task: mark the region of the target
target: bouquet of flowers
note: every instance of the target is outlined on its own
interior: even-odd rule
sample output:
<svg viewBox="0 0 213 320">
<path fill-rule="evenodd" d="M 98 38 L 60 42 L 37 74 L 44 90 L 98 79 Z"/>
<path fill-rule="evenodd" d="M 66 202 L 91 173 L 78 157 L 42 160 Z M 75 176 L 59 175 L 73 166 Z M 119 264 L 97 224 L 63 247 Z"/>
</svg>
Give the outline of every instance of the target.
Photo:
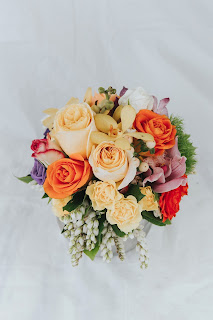
<svg viewBox="0 0 213 320">
<path fill-rule="evenodd" d="M 72 265 L 77 266 L 83 253 L 93 260 L 99 250 L 104 261 L 110 262 L 113 256 L 114 245 L 121 260 L 125 259 L 125 248 L 124 243 L 128 238 L 137 240 L 136 248 L 139 253 L 140 268 L 145 269 L 148 264 L 148 254 L 143 223 L 146 219 L 150 223 L 160 226 L 170 225 L 173 218 L 179 210 L 179 204 L 183 196 L 188 194 L 187 176 L 194 172 L 196 162 L 195 149 L 190 140 L 190 136 L 184 132 L 182 119 L 175 116 L 169 116 L 167 108 L 169 98 L 161 99 L 159 104 L 155 96 L 147 94 L 143 88 L 129 89 L 124 87 L 118 96 L 112 86 L 107 89 L 100 87 L 98 93 L 92 94 L 92 89 L 88 88 L 81 104 L 77 98 L 71 98 L 62 109 L 50 108 L 43 112 L 48 116 L 42 121 L 46 129 L 43 139 L 33 140 L 31 146 L 34 165 L 31 172 L 20 180 L 44 191 L 43 198 L 48 198 L 54 213 L 63 223 L 62 234 L 69 239 L 69 249 Z"/>
</svg>

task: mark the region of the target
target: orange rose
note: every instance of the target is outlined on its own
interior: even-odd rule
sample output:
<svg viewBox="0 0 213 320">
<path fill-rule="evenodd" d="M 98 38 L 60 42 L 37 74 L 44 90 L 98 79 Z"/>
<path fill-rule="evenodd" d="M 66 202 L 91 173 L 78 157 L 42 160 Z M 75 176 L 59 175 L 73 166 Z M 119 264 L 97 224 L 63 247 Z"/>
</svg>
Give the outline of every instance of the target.
<svg viewBox="0 0 213 320">
<path fill-rule="evenodd" d="M 65 158 L 54 162 L 48 166 L 47 171 L 47 177 L 43 186 L 45 191 L 50 198 L 61 199 L 65 198 L 70 195 L 76 192 L 80 188 L 87 183 L 91 176 L 92 172 L 91 166 L 90 166 L 88 161 L 83 158 L 80 154 L 72 154 L 69 158 Z"/>
<path fill-rule="evenodd" d="M 139 132 L 147 133 L 151 134 L 154 138 L 156 143 L 154 156 L 163 154 L 165 149 L 169 149 L 173 147 L 175 145 L 175 141 L 176 131 L 175 126 L 172 125 L 168 117 L 164 115 L 160 115 L 146 109 L 141 109 L 137 114 L 135 119 L 134 126 Z M 144 156 L 152 156 L 149 151 L 147 152 L 142 152 L 141 155 Z"/>
</svg>

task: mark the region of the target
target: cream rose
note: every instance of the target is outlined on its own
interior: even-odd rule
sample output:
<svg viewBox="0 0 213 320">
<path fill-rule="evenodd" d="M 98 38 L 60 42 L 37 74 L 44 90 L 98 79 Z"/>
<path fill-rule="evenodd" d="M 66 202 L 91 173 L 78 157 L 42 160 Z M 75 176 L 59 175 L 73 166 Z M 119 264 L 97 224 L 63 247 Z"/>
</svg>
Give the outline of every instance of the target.
<svg viewBox="0 0 213 320">
<path fill-rule="evenodd" d="M 124 106 L 129 104 L 130 105 L 135 109 L 137 113 L 142 109 L 147 109 L 152 110 L 153 108 L 154 100 L 153 96 L 148 94 L 142 87 L 138 87 L 135 89 L 128 89 L 125 93 L 119 100 L 119 105 L 123 105 Z"/>
<path fill-rule="evenodd" d="M 100 181 L 97 181 L 97 182 L 88 186 L 86 190 L 86 193 L 90 198 L 92 202 L 92 205 L 94 209 L 100 211 L 104 209 L 111 209 L 114 207 L 115 201 L 119 200 L 123 197 L 122 194 L 117 191 L 115 182 L 113 181 L 108 181 L 104 182 Z"/>
<path fill-rule="evenodd" d="M 134 178 L 136 174 L 136 169 L 138 165 L 138 159 L 133 157 L 133 152 L 128 150 L 124 150 L 115 146 L 114 142 L 102 142 L 95 148 L 94 146 L 89 158 L 89 162 L 93 170 L 94 175 L 99 179 L 103 181 L 108 181 L 112 180 L 118 183 L 118 189 L 121 189 L 127 186 Z"/>
<path fill-rule="evenodd" d="M 70 196 L 67 197 L 63 199 L 52 199 L 52 209 L 54 213 L 57 217 L 61 217 L 67 214 L 69 214 L 69 212 L 65 210 L 63 212 L 63 207 L 70 201 L 72 197 Z"/>
<path fill-rule="evenodd" d="M 54 121 L 54 129 L 52 134 L 59 143 L 61 147 L 68 156 L 74 153 L 80 153 L 84 158 L 88 158 L 91 151 L 92 145 L 90 142 L 90 133 L 96 130 L 92 111 L 90 107 L 87 103 L 80 103 L 78 104 L 69 104 L 62 108 L 56 113 Z"/>
<path fill-rule="evenodd" d="M 150 186 L 146 187 L 141 187 L 140 190 L 141 192 L 145 197 L 142 198 L 139 202 L 142 208 L 142 210 L 151 211 L 158 210 L 158 203 L 159 202 L 155 201 L 155 197 Z"/>
<path fill-rule="evenodd" d="M 116 202 L 115 201 L 115 205 L 113 209 L 108 209 L 107 212 L 106 217 L 109 223 L 113 225 L 113 224 L 117 224 L 118 228 L 122 231 L 126 233 L 130 232 L 138 227 L 140 222 L 142 219 L 141 213 L 142 209 L 140 205 L 140 204 L 137 203 L 137 199 L 133 196 L 132 197 L 131 195 L 126 198 L 123 197 L 122 199 Z"/>
</svg>

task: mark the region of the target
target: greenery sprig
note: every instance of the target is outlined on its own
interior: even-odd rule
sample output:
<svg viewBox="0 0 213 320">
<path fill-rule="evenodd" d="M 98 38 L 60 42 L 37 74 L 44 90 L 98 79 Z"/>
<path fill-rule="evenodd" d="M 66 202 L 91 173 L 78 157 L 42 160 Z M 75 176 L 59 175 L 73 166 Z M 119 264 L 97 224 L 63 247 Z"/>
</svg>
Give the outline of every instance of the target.
<svg viewBox="0 0 213 320">
<path fill-rule="evenodd" d="M 195 167 L 197 162 L 196 155 L 196 148 L 192 143 L 190 139 L 190 135 L 184 132 L 184 128 L 183 119 L 177 116 L 171 115 L 170 118 L 171 123 L 176 126 L 177 133 L 178 139 L 178 148 L 181 154 L 181 156 L 185 156 L 187 158 L 186 163 L 186 175 L 190 174 L 195 173 Z"/>
</svg>

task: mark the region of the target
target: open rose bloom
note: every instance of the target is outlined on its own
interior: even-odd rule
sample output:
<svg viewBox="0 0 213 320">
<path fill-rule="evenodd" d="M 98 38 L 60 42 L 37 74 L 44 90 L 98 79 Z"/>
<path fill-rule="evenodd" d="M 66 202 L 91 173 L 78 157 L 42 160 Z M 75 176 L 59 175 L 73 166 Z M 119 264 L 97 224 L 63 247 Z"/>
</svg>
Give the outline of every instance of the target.
<svg viewBox="0 0 213 320">
<path fill-rule="evenodd" d="M 82 101 L 76 98 L 71 98 L 63 108 L 48 108 L 43 112 L 47 115 L 43 121 L 45 136 L 32 141 L 31 147 L 34 164 L 30 174 L 19 179 L 44 191 L 43 198 L 47 198 L 51 204 L 53 212 L 63 224 L 62 234 L 70 241 L 71 264 L 76 267 L 84 253 L 93 260 L 99 250 L 104 261 L 110 262 L 116 250 L 119 258 L 124 261 L 126 244 L 134 238 L 137 243 L 136 248 L 139 253 L 140 268 L 145 269 L 148 264 L 148 252 L 145 235 L 143 228 L 147 223 L 165 227 L 170 225 L 180 208 L 180 202 L 183 196 L 188 194 L 188 174 L 193 173 L 196 161 L 195 156 L 195 149 L 183 129 L 182 120 L 177 117 L 170 117 L 167 107 L 170 98 L 160 99 L 159 104 L 155 96 L 147 93 L 142 87 L 131 89 L 123 87 L 119 94 L 111 86 L 107 89 L 100 87 L 98 92 L 93 94 L 92 89 L 88 88 Z"/>
</svg>

